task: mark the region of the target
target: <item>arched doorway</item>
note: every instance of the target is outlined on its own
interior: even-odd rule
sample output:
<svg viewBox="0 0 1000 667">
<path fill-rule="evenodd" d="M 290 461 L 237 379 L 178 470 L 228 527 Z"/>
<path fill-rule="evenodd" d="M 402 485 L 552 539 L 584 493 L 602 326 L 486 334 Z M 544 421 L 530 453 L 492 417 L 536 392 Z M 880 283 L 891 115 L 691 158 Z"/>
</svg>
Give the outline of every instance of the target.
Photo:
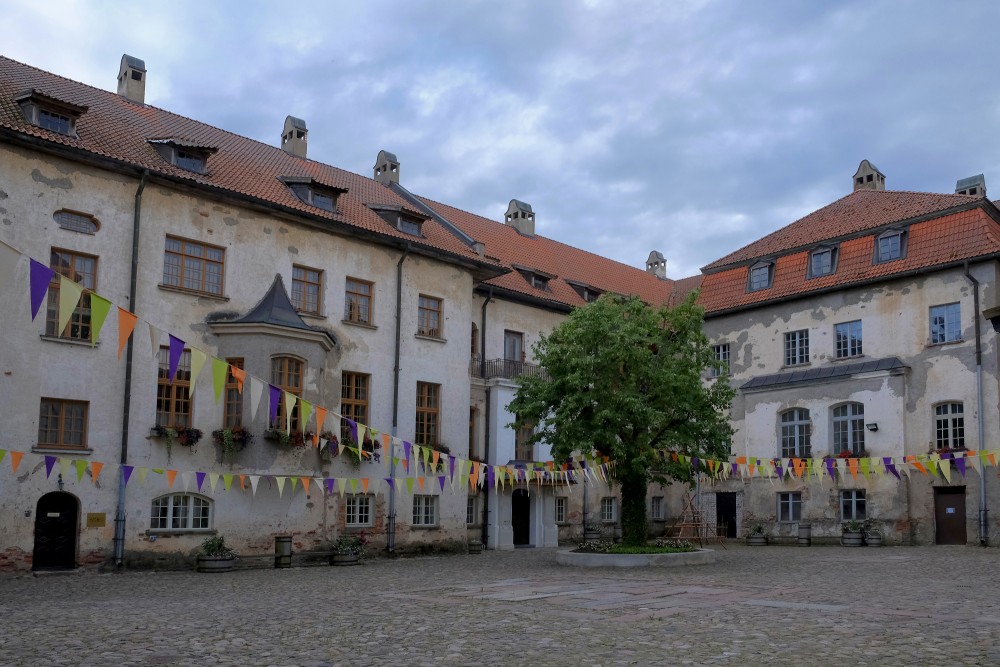
<svg viewBox="0 0 1000 667">
<path fill-rule="evenodd" d="M 512 512 L 511 521 L 513 536 L 513 545 L 516 547 L 523 547 L 530 546 L 530 498 L 528 492 L 523 489 L 515 489 L 512 495 Z"/>
<path fill-rule="evenodd" d="M 63 492 L 53 492 L 40 497 L 36 507 L 33 558 L 33 570 L 75 569 L 76 565 L 77 540 L 79 521 L 79 505 L 77 500 L 72 494 Z"/>
</svg>

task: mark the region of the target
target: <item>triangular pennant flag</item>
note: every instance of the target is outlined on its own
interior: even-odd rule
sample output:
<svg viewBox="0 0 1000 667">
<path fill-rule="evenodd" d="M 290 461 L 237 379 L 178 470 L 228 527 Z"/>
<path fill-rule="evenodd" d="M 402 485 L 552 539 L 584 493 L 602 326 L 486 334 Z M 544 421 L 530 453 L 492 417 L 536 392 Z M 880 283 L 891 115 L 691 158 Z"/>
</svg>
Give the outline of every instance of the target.
<svg viewBox="0 0 1000 667">
<path fill-rule="evenodd" d="M 91 474 L 92 482 L 96 483 L 99 477 L 104 465 L 102 462 L 91 462 Z"/>
<path fill-rule="evenodd" d="M 291 484 L 291 490 L 294 495 L 295 490 L 296 490 L 299 479 L 299 478 L 295 476 L 288 477 L 290 478 L 289 479 Z"/>
<path fill-rule="evenodd" d="M 284 415 L 284 429 L 286 433 L 291 432 L 291 420 L 295 406 L 296 406 L 297 396 L 286 391 L 283 391 L 283 401 L 285 410 Z"/>
<path fill-rule="evenodd" d="M 60 475 L 65 478 L 68 477 L 69 469 L 71 463 L 71 459 L 64 457 L 59 457 Z"/>
<path fill-rule="evenodd" d="M 355 478 L 351 478 L 349 481 L 351 489 L 352 494 L 356 494 L 357 490 L 357 486 L 358 480 Z"/>
<path fill-rule="evenodd" d="M 138 318 L 130 312 L 118 306 L 118 358 L 120 359 L 123 350 L 138 322 Z"/>
<path fill-rule="evenodd" d="M 251 397 L 251 419 L 256 419 L 261 404 L 265 386 L 264 382 L 251 376 L 247 376 L 246 382 L 249 384 Z"/>
<path fill-rule="evenodd" d="M 951 461 L 947 459 L 942 458 L 939 462 L 940 470 L 942 474 L 945 478 L 948 483 L 951 483 Z"/>
<path fill-rule="evenodd" d="M 304 431 L 305 430 L 313 410 L 313 404 L 303 399 L 299 399 L 300 411 L 300 419 L 299 423 Z M 317 428 L 314 433 L 319 431 Z"/>
<path fill-rule="evenodd" d="M 196 471 L 195 473 L 197 489 L 200 492 L 206 477 L 206 473 L 201 471 Z"/>
<path fill-rule="evenodd" d="M 129 480 L 134 469 L 134 466 L 126 465 L 122 465 L 120 468 L 123 482 L 123 486 L 127 486 Z"/>
<path fill-rule="evenodd" d="M 425 478 L 423 477 L 418 477 L 417 479 L 417 483 L 420 490 L 420 491 L 424 491 L 424 486 Z"/>
<path fill-rule="evenodd" d="M 369 484 L 369 478 L 361 478 L 361 483 L 364 494 L 368 492 Z"/>
<path fill-rule="evenodd" d="M 168 487 L 172 489 L 174 485 L 176 478 L 177 474 L 177 470 L 171 470 L 167 469 L 165 474 L 168 482 Z"/>
<path fill-rule="evenodd" d="M 438 477 L 438 478 L 440 489 L 443 493 L 445 484 L 447 477 L 443 475 L 442 475 Z"/>
<path fill-rule="evenodd" d="M 73 463 L 77 473 L 77 482 L 81 481 L 86 469 L 87 465 L 87 461 L 84 459 L 76 459 Z"/>
<path fill-rule="evenodd" d="M 406 483 L 407 491 L 412 494 L 413 489 L 414 479 L 413 477 L 407 477 L 406 479 Z"/>
<path fill-rule="evenodd" d="M 284 476 L 276 476 L 275 479 L 278 488 L 279 498 L 282 497 L 283 490 L 286 479 Z"/>
<path fill-rule="evenodd" d="M 247 375 L 246 371 L 231 364 L 229 370 L 237 384 L 237 389 L 240 394 L 242 394 L 244 390 L 244 385 Z"/>
<path fill-rule="evenodd" d="M 168 382 L 172 383 L 175 377 L 181 356 L 185 346 L 185 342 L 172 334 L 168 334 L 169 346 L 169 351 Z"/>
<path fill-rule="evenodd" d="M 345 494 L 347 487 L 347 482 L 345 479 L 341 479 L 340 482 L 339 489 L 340 493 L 340 497 L 343 498 Z"/>
<path fill-rule="evenodd" d="M 189 392 L 189 398 L 194 395 L 198 378 L 207 360 L 207 353 L 200 349 L 194 346 L 190 347 L 191 369 Z"/>
<path fill-rule="evenodd" d="M 220 473 L 208 473 L 209 486 L 210 492 L 214 494 L 216 487 L 220 477 Z"/>
<path fill-rule="evenodd" d="M 192 475 L 191 471 L 181 471 L 180 474 L 184 491 L 187 491 L 191 483 L 191 475 Z"/>
<path fill-rule="evenodd" d="M 51 280 L 55 274 L 54 270 L 38 262 L 32 258 L 30 261 L 30 292 L 32 320 L 36 318 L 49 287 Z"/>
<path fill-rule="evenodd" d="M 151 355 L 155 360 L 158 356 L 160 347 L 160 342 L 162 335 L 161 330 L 152 324 L 147 322 L 149 331 L 151 351 Z"/>
<path fill-rule="evenodd" d="M 224 491 L 228 492 L 231 487 L 233 479 L 233 473 L 222 473 L 223 485 Z"/>
<path fill-rule="evenodd" d="M 224 394 L 227 373 L 230 366 L 224 361 L 213 356 L 211 360 L 211 370 L 213 381 L 214 394 L 216 403 L 220 402 Z"/>
<path fill-rule="evenodd" d="M 12 471 L 15 474 L 19 466 L 23 457 L 23 452 L 15 451 L 10 451 Z"/>
<path fill-rule="evenodd" d="M 966 462 L 964 456 L 958 456 L 954 460 L 956 467 L 963 478 L 965 477 L 966 473 Z"/>
<path fill-rule="evenodd" d="M 258 487 L 260 476 L 258 475 L 249 475 L 250 485 L 251 485 L 252 495 L 255 495 Z"/>
<path fill-rule="evenodd" d="M 858 465 L 863 476 L 867 479 L 869 478 L 870 459 L 866 457 L 859 460 Z"/>
<path fill-rule="evenodd" d="M 300 478 L 303 485 L 304 492 L 308 495 L 311 481 L 310 477 L 303 476 Z"/>
<path fill-rule="evenodd" d="M 390 489 L 395 490 L 395 486 L 393 478 L 390 477 L 384 478 L 384 479 Z"/>
<path fill-rule="evenodd" d="M 149 472 L 149 469 L 145 467 L 138 467 L 136 470 L 140 484 L 142 485 L 144 484 Z"/>
<path fill-rule="evenodd" d="M 79 303 L 83 292 L 83 286 L 71 280 L 64 275 L 59 274 L 58 307 L 57 331 L 60 332 L 64 331 Z"/>
<path fill-rule="evenodd" d="M 57 457 L 52 455 L 45 455 L 44 458 L 46 470 L 46 477 L 49 477 L 54 466 L 57 460 Z"/>
<path fill-rule="evenodd" d="M 354 443 L 358 443 L 358 430 L 356 422 L 350 419 L 345 419 L 351 434 L 351 437 Z"/>
<path fill-rule="evenodd" d="M 331 495 L 334 493 L 336 484 L 336 478 L 327 478 L 325 484 L 326 482 L 326 489 L 327 495 Z"/>
<path fill-rule="evenodd" d="M 269 384 L 269 411 L 268 424 L 274 426 L 277 419 L 279 404 L 282 394 L 282 390 L 279 388 Z"/>
<path fill-rule="evenodd" d="M 91 292 L 90 297 L 91 323 L 90 336 L 92 346 L 96 345 L 100 331 L 110 311 L 111 303 L 108 299 Z"/>
<path fill-rule="evenodd" d="M 326 420 L 327 414 L 327 409 L 323 407 L 315 406 L 316 420 L 316 434 L 318 435 L 324 431 L 324 424 Z"/>
</svg>

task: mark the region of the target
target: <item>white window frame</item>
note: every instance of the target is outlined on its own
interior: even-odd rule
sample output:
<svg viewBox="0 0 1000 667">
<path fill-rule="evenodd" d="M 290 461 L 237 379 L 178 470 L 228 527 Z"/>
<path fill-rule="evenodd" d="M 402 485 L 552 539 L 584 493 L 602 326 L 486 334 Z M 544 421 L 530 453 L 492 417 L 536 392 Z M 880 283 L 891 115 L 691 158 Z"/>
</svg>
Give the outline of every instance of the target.
<svg viewBox="0 0 1000 667">
<path fill-rule="evenodd" d="M 715 360 L 724 364 L 723 368 L 712 367 L 711 371 L 711 377 L 717 377 L 724 376 L 729 374 L 730 362 L 730 343 L 721 343 L 712 346 L 713 353 Z"/>
<path fill-rule="evenodd" d="M 796 522 L 801 521 L 801 516 L 802 496 L 801 492 L 781 492 L 777 494 L 777 516 L 779 522 Z"/>
<path fill-rule="evenodd" d="M 413 498 L 412 526 L 427 527 L 433 527 L 438 525 L 438 496 L 434 495 L 414 495 Z"/>
<path fill-rule="evenodd" d="M 810 363 L 809 340 L 809 329 L 796 330 L 784 333 L 784 366 L 797 366 L 806 365 Z"/>
<path fill-rule="evenodd" d="M 935 447 L 939 449 L 961 450 L 965 448 L 964 404 L 960 402 L 948 402 L 935 405 L 934 429 Z"/>
<path fill-rule="evenodd" d="M 783 458 L 811 458 L 811 417 L 809 411 L 803 408 L 792 408 L 779 413 L 780 438 L 779 443 L 779 455 Z"/>
<path fill-rule="evenodd" d="M 373 525 L 373 515 L 372 496 L 369 494 L 356 494 L 347 496 L 345 503 L 345 526 L 350 527 L 367 527 Z"/>
<path fill-rule="evenodd" d="M 862 356 L 863 352 L 862 320 L 854 320 L 835 324 L 835 358 L 840 359 Z"/>
<path fill-rule="evenodd" d="M 934 345 L 962 341 L 961 306 L 960 302 L 931 306 L 929 312 L 930 343 Z"/>
<path fill-rule="evenodd" d="M 665 519 L 664 510 L 665 505 L 663 496 L 653 496 L 651 499 L 651 506 L 650 510 L 651 518 L 656 521 L 661 521 Z"/>
<path fill-rule="evenodd" d="M 195 493 L 174 493 L 163 495 L 153 499 L 151 503 L 150 522 L 150 532 L 208 532 L 212 530 L 214 519 L 214 504 L 210 498 Z M 204 525 L 196 525 L 195 508 L 205 508 L 205 514 L 199 514 L 197 523 Z M 165 513 L 160 512 L 161 507 L 165 509 Z M 174 525 L 180 522 L 184 525 Z"/>
<path fill-rule="evenodd" d="M 601 520 L 604 523 L 612 523 L 617 521 L 617 505 L 615 497 L 603 497 L 600 504 Z"/>
<path fill-rule="evenodd" d="M 864 404 L 857 402 L 850 402 L 835 406 L 831 409 L 832 423 L 833 451 L 834 457 L 847 450 L 856 455 L 865 450 L 865 419 Z"/>
<path fill-rule="evenodd" d="M 557 496 L 555 499 L 555 522 L 558 524 L 562 524 L 567 523 L 568 517 L 568 498 L 565 496 Z"/>
</svg>

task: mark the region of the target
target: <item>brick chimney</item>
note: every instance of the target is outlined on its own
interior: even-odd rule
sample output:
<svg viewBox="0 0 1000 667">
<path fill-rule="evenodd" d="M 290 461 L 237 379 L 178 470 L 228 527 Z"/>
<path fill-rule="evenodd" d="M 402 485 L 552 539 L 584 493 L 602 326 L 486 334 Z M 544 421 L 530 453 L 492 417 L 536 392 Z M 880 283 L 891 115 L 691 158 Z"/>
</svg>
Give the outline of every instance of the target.
<svg viewBox="0 0 1000 667">
<path fill-rule="evenodd" d="M 305 121 L 289 115 L 285 118 L 284 127 L 282 132 L 281 145 L 282 150 L 292 155 L 302 158 L 307 158 L 307 136 L 308 132 Z"/>
<path fill-rule="evenodd" d="M 146 77 L 146 69 L 143 60 L 124 54 L 121 60 L 118 78 L 118 94 L 137 104 L 144 104 L 144 100 Z"/>
</svg>

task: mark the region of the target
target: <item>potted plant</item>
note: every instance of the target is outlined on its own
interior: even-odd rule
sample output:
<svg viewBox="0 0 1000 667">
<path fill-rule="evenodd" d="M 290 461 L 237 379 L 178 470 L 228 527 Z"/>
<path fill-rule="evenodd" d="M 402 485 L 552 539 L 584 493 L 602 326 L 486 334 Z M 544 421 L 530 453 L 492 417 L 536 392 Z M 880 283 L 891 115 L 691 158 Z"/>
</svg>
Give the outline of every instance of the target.
<svg viewBox="0 0 1000 667">
<path fill-rule="evenodd" d="M 842 523 L 842 535 L 841 542 L 842 546 L 853 547 L 859 547 L 863 545 L 864 532 L 863 531 L 864 525 L 863 521 L 856 519 L 852 519 Z"/>
<path fill-rule="evenodd" d="M 234 551 L 225 544 L 224 536 L 218 535 L 203 540 L 201 550 L 197 558 L 197 571 L 202 572 L 218 573 L 231 571 L 238 557 Z"/>
<path fill-rule="evenodd" d="M 744 522 L 746 533 L 746 542 L 747 546 L 765 546 L 768 542 L 768 537 L 764 521 L 752 514 L 748 513 L 745 517 Z"/>
<path fill-rule="evenodd" d="M 600 540 L 602 536 L 603 528 L 602 524 L 599 521 L 589 520 L 584 523 L 584 528 L 583 537 L 585 542 L 595 542 Z"/>
<path fill-rule="evenodd" d="M 178 428 L 168 427 L 157 424 L 151 428 L 150 437 L 156 437 L 165 438 L 167 453 L 167 458 L 170 462 L 172 455 L 172 448 L 174 443 L 193 448 L 201 439 L 203 435 L 202 431 L 198 429 L 189 427 L 184 427 Z"/>
<path fill-rule="evenodd" d="M 869 546 L 874 547 L 878 547 L 882 546 L 884 534 L 881 528 L 874 519 L 867 519 L 864 523 L 863 527 L 865 538 L 865 543 Z"/>
<path fill-rule="evenodd" d="M 483 550 L 484 546 L 481 540 L 469 540 L 468 545 L 468 554 L 481 554 Z"/>
<path fill-rule="evenodd" d="M 291 431 L 287 431 L 272 428 L 264 431 L 264 438 L 274 442 L 283 449 L 300 448 L 306 447 L 312 440 L 313 436 L 312 432 L 307 432 L 295 430 Z"/>
<path fill-rule="evenodd" d="M 366 553 L 367 538 L 364 533 L 358 533 L 354 534 L 342 535 L 333 542 L 330 550 L 333 552 L 329 558 L 329 563 L 332 565 L 344 566 L 349 565 L 357 565 Z"/>
<path fill-rule="evenodd" d="M 216 444 L 222 447 L 224 456 L 232 456 L 241 451 L 253 441 L 253 434 L 242 426 L 233 426 L 235 427 L 216 430 L 212 432 L 213 439 Z"/>
</svg>

